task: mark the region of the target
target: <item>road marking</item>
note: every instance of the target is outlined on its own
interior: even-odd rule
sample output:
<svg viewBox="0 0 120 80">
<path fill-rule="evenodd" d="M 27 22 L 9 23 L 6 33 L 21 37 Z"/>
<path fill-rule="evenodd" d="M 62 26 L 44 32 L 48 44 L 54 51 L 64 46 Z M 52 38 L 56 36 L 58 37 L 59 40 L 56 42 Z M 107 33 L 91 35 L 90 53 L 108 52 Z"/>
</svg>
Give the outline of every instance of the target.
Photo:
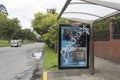
<svg viewBox="0 0 120 80">
<path fill-rule="evenodd" d="M 47 80 L 47 71 L 44 71 L 43 74 L 43 80 Z"/>
</svg>

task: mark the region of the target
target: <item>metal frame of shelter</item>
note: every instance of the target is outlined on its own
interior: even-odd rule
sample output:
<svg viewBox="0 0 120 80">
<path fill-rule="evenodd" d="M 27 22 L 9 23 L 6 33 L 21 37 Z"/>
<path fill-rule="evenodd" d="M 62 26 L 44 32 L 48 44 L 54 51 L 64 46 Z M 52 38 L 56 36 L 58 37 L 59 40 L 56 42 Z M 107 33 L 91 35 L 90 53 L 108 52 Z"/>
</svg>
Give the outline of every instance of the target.
<svg viewBox="0 0 120 80">
<path fill-rule="evenodd" d="M 90 35 L 91 33 L 90 38 L 90 51 L 89 49 L 90 53 L 90 73 L 93 74 L 94 74 L 94 55 L 93 51 L 94 53 L 93 39 L 93 35 L 92 24 L 96 21 L 98 21 L 108 17 L 110 17 L 116 14 L 120 13 L 120 1 L 117 2 L 118 1 L 116 0 L 116 2 L 113 1 L 114 2 L 110 1 L 112 2 L 105 0 L 67 0 L 60 13 L 58 17 L 59 20 L 60 17 L 65 18 L 69 20 L 77 21 L 90 24 L 91 26 Z M 88 18 L 83 18 L 86 17 Z"/>
</svg>

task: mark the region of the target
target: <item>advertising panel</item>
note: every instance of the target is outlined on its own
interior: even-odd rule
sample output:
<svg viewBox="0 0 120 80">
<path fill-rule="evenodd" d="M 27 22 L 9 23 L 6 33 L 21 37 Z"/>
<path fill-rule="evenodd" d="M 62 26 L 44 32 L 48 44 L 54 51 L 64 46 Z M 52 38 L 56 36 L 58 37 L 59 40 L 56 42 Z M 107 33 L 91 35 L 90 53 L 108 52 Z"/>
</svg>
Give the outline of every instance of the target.
<svg viewBox="0 0 120 80">
<path fill-rule="evenodd" d="M 90 36 L 89 30 L 89 26 L 87 25 L 78 26 L 72 25 L 68 25 L 60 24 L 59 27 L 59 61 L 58 59 L 59 63 L 59 69 L 71 69 L 88 68 L 89 66 L 89 34 Z"/>
</svg>

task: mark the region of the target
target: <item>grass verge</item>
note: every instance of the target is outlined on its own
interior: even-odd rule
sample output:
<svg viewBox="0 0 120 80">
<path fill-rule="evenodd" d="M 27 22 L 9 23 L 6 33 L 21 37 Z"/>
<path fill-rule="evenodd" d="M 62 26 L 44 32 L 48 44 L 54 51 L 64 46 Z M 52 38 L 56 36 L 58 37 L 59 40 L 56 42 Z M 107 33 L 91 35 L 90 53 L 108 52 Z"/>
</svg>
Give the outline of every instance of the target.
<svg viewBox="0 0 120 80">
<path fill-rule="evenodd" d="M 0 47 L 3 47 L 10 46 L 8 42 L 8 40 L 0 40 Z M 24 40 L 23 43 L 23 45 L 28 44 L 34 43 L 33 42 L 26 40 Z"/>
<path fill-rule="evenodd" d="M 22 44 L 24 45 L 27 44 L 31 44 L 33 42 L 26 40 L 24 40 Z"/>
<path fill-rule="evenodd" d="M 54 52 L 46 45 L 44 47 L 44 69 L 47 70 L 57 70 L 58 69 L 57 64 L 58 66 L 58 54 Z"/>
<path fill-rule="evenodd" d="M 10 46 L 9 45 L 9 44 L 7 40 L 0 40 L 0 47 Z"/>
</svg>

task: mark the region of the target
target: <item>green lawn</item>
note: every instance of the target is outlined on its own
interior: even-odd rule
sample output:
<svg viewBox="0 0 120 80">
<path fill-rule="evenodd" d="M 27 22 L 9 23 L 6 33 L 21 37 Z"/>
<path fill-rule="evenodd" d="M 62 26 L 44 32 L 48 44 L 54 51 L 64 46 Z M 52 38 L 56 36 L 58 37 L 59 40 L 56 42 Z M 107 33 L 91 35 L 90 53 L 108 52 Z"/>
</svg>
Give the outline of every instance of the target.
<svg viewBox="0 0 120 80">
<path fill-rule="evenodd" d="M 0 47 L 10 46 L 9 45 L 7 40 L 0 40 Z"/>
<path fill-rule="evenodd" d="M 26 40 L 24 40 L 22 44 L 24 45 L 27 44 L 31 44 L 33 42 Z"/>
<path fill-rule="evenodd" d="M 57 70 L 58 69 L 57 65 L 58 67 L 58 54 L 54 52 L 49 48 L 48 47 L 46 44 L 44 47 L 44 69 L 47 70 Z"/>
</svg>

